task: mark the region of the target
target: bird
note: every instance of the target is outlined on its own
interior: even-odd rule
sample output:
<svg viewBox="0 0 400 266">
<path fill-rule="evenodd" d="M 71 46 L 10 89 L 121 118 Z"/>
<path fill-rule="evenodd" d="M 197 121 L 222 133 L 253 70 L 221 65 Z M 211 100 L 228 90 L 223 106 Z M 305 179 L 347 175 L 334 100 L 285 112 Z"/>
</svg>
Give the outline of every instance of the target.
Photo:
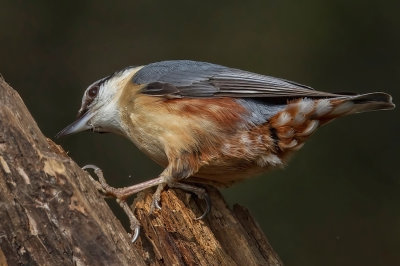
<svg viewBox="0 0 400 266">
<path fill-rule="evenodd" d="M 296 82 L 215 64 L 188 60 L 169 60 L 138 66 L 129 66 L 89 85 L 84 93 L 77 120 L 59 132 L 56 137 L 68 135 L 84 131 L 103 133 L 109 132 L 124 136 L 134 143 L 141 151 L 164 168 L 158 177 L 138 184 L 123 188 L 113 188 L 107 184 L 100 169 L 92 164 L 83 169 L 93 168 L 100 181 L 94 180 L 96 187 L 107 195 L 117 198 L 129 217 L 134 235 L 132 241 L 136 240 L 139 234 L 140 224 L 125 202 L 128 197 L 145 189 L 157 186 L 153 199 L 152 208 L 160 208 L 160 194 L 166 186 L 183 189 L 194 193 L 207 202 L 206 212 L 198 218 L 203 218 L 210 209 L 210 204 L 207 193 L 198 183 L 224 187 L 286 164 L 292 154 L 299 150 L 310 136 L 320 127 L 337 118 L 357 113 L 379 110 L 389 110 L 395 108 L 391 95 L 383 92 L 359 93 L 335 93 L 320 91 Z"/>
</svg>

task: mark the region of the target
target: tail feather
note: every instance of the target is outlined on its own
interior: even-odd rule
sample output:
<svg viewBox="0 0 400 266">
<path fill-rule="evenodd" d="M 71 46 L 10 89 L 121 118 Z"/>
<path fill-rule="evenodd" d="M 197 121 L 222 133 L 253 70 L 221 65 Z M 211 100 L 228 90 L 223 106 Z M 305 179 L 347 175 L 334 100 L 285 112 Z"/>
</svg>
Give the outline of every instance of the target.
<svg viewBox="0 0 400 266">
<path fill-rule="evenodd" d="M 354 105 L 350 113 L 357 113 L 370 111 L 383 110 L 390 110 L 395 108 L 395 106 L 392 101 L 392 96 L 386 93 L 380 92 L 372 92 L 374 93 L 369 93 L 356 95 L 352 96 L 346 96 Z"/>
<path fill-rule="evenodd" d="M 275 129 L 276 136 L 279 140 L 278 145 L 281 151 L 291 151 L 299 149 L 307 138 L 319 127 L 339 117 L 356 113 L 379 110 L 388 110 L 396 108 L 392 101 L 392 97 L 388 94 L 379 92 L 354 95 L 339 94 L 335 97 L 320 99 L 312 99 L 306 98 L 293 101 L 286 105 L 288 106 L 269 119 L 270 126 Z"/>
</svg>

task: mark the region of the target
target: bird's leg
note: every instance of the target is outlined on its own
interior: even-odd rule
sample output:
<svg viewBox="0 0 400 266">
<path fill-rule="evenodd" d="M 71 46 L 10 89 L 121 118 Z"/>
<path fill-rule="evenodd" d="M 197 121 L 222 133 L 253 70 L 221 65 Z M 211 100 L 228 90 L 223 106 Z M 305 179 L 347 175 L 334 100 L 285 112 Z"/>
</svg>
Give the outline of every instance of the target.
<svg viewBox="0 0 400 266">
<path fill-rule="evenodd" d="M 207 192 L 204 188 L 199 187 L 192 185 L 191 185 L 177 181 L 172 181 L 168 182 L 159 184 L 154 194 L 153 195 L 151 207 L 151 212 L 155 209 L 157 209 L 161 210 L 160 199 L 161 201 L 161 192 L 165 189 L 165 185 L 171 188 L 176 188 L 193 193 L 194 194 L 199 198 L 204 200 L 206 203 L 206 208 L 202 215 L 194 219 L 198 220 L 202 219 L 210 212 L 211 208 L 211 201 Z"/>
<path fill-rule="evenodd" d="M 87 165 L 83 167 L 84 170 L 89 169 L 93 169 L 95 174 L 99 177 L 99 181 L 95 180 L 92 176 L 88 175 L 98 190 L 107 196 L 109 196 L 123 200 L 134 194 L 151 187 L 161 184 L 165 182 L 162 176 L 131 186 L 122 188 L 115 188 L 108 185 L 100 168 L 94 165 Z"/>
<path fill-rule="evenodd" d="M 93 169 L 99 180 L 95 180 L 89 173 L 89 177 L 95 186 L 97 190 L 101 191 L 104 195 L 116 198 L 118 203 L 124 210 L 130 221 L 130 227 L 133 233 L 132 242 L 135 242 L 139 235 L 140 229 L 140 224 L 131 209 L 126 202 L 126 199 L 130 196 L 141 191 L 154 186 L 158 186 L 155 193 L 153 195 L 151 210 L 155 208 L 161 209 L 160 203 L 160 197 L 161 193 L 167 184 L 170 188 L 177 188 L 191 192 L 197 195 L 201 199 L 206 200 L 206 210 L 201 216 L 196 218 L 196 220 L 204 218 L 209 213 L 211 204 L 209 197 L 205 189 L 177 181 L 173 178 L 169 178 L 165 176 L 166 170 L 158 177 L 132 186 L 121 188 L 115 188 L 108 185 L 100 168 L 94 165 L 87 165 L 82 168 L 85 169 Z"/>
<path fill-rule="evenodd" d="M 193 170 L 197 168 L 186 164 L 189 160 L 181 159 L 179 160 L 171 160 L 167 168 L 161 173 L 160 177 L 163 177 L 164 181 L 163 183 L 159 184 L 153 196 L 151 207 L 151 212 L 155 209 L 161 209 L 160 201 L 161 197 L 161 193 L 164 189 L 166 185 L 171 188 L 178 188 L 190 192 L 194 194 L 199 198 L 205 200 L 206 204 L 206 209 L 204 213 L 195 220 L 200 219 L 205 217 L 209 212 L 211 207 L 211 203 L 208 195 L 205 189 L 184 183 L 182 181 L 188 178 L 197 171 Z"/>
</svg>

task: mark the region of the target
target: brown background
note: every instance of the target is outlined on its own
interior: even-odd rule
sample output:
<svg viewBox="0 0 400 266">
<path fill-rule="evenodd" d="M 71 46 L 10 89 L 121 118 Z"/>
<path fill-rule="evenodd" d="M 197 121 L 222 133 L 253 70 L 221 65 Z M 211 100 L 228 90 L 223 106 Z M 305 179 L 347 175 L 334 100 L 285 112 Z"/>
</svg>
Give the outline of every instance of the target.
<svg viewBox="0 0 400 266">
<path fill-rule="evenodd" d="M 207 61 L 289 79 L 328 91 L 385 91 L 393 94 L 395 103 L 400 99 L 400 28 L 400 1 L 312 1 L 274 1 L 253 2 L 225 1 L 129 1 L 117 4 L 106 1 L 80 1 L 64 3 L 60 1 L 0 1 L 0 72 L 11 85 L 17 89 L 45 134 L 50 137 L 73 120 L 78 109 L 83 91 L 92 82 L 128 65 L 138 65 L 166 59 L 189 59 Z M 234 186 L 223 191 L 231 203 L 237 202 L 249 208 L 261 225 L 273 246 L 287 265 L 400 265 L 400 200 L 399 149 L 400 118 L 398 109 L 391 112 L 377 112 L 344 118 L 320 129 L 284 170 L 279 170 Z M 114 135 L 84 133 L 58 141 L 79 164 L 94 163 L 101 167 L 112 184 L 118 186 L 126 185 L 155 176 L 162 170 L 143 155 L 126 140 Z"/>
</svg>

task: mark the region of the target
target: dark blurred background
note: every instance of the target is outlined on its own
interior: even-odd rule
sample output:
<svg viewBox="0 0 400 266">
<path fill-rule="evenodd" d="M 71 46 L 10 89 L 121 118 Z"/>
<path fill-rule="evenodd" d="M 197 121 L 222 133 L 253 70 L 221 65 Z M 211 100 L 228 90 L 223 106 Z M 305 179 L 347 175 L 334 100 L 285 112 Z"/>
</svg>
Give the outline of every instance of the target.
<svg viewBox="0 0 400 266">
<path fill-rule="evenodd" d="M 52 137 L 61 129 L 74 120 L 84 89 L 92 82 L 128 65 L 138 65 L 168 59 L 189 59 L 206 61 L 289 79 L 328 91 L 354 91 L 359 92 L 384 91 L 392 94 L 395 102 L 399 103 L 400 65 L 400 1 L 329 0 L 281 1 L 273 0 L 252 2 L 236 1 L 135 1 L 112 3 L 108 1 L 2 1 L 0 5 L 0 73 L 19 92 L 46 136 Z M 347 117 L 321 128 L 295 156 L 285 170 L 278 170 L 223 190 L 230 204 L 239 203 L 249 208 L 260 224 L 275 249 L 287 265 L 400 265 L 400 230 L 399 119 L 399 109 L 392 111 L 369 113 Z M 129 141 L 110 134 L 81 133 L 58 141 L 80 165 L 94 163 L 102 168 L 112 185 L 123 186 L 156 176 L 162 170 L 139 152 Z"/>
</svg>

